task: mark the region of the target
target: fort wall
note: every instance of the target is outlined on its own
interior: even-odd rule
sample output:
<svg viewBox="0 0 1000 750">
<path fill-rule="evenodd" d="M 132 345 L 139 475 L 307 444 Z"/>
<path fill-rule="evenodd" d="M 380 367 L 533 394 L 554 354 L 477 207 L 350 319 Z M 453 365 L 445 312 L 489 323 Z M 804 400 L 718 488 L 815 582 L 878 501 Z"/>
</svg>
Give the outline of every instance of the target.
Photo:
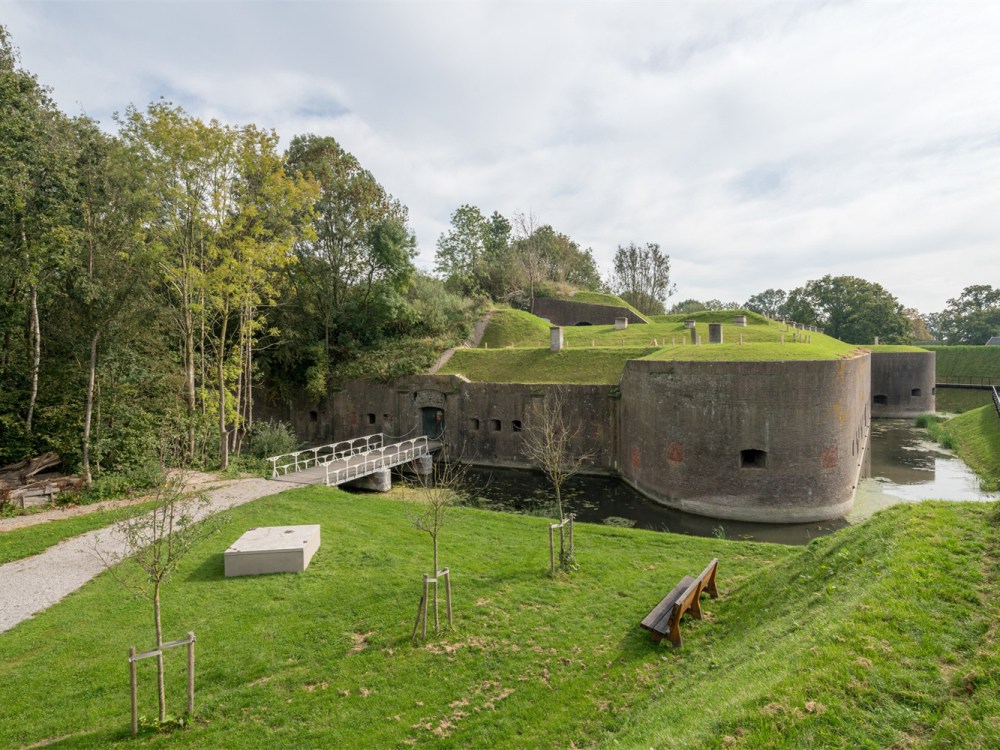
<svg viewBox="0 0 1000 750">
<path fill-rule="evenodd" d="M 595 325 L 614 325 L 617 318 L 627 318 L 629 324 L 645 324 L 649 322 L 628 307 L 597 304 L 539 297 L 534 299 L 531 313 L 545 319 L 558 326 Z"/>
<path fill-rule="evenodd" d="M 872 365 L 872 416 L 878 418 L 907 418 L 934 412 L 936 408 L 936 355 L 933 351 L 911 352 L 876 352 L 871 353 Z"/>
<path fill-rule="evenodd" d="M 290 421 L 302 440 L 314 444 L 383 432 L 391 439 L 427 434 L 446 443 L 450 458 L 475 464 L 524 468 L 532 466 L 524 453 L 525 438 L 537 410 L 558 399 L 566 424 L 581 426 L 569 449 L 576 455 L 587 455 L 584 468 L 588 473 L 617 474 L 645 495 L 672 507 L 710 517 L 766 522 L 805 522 L 838 518 L 849 512 L 868 440 L 872 379 L 870 355 L 866 353 L 845 360 L 764 362 L 628 361 L 619 386 L 473 383 L 458 375 L 423 375 L 407 377 L 390 384 L 351 382 L 311 409 L 303 402 L 260 409 L 265 415 Z"/>
<path fill-rule="evenodd" d="M 839 518 L 850 510 L 868 436 L 870 359 L 865 354 L 848 360 L 785 362 L 711 362 L 629 361 L 622 379 L 620 463 L 622 477 L 645 494 L 681 510 L 714 517 L 763 522 L 805 522 Z"/>
</svg>

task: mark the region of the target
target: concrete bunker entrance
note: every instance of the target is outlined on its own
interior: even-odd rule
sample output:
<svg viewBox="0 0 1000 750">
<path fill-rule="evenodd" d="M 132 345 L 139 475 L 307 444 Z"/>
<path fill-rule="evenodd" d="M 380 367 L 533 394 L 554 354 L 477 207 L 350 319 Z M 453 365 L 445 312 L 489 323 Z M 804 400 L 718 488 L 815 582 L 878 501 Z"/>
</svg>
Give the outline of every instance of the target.
<svg viewBox="0 0 1000 750">
<path fill-rule="evenodd" d="M 433 440 L 440 440 L 444 434 L 445 424 L 445 412 L 442 408 L 431 406 L 427 406 L 420 409 L 421 415 L 421 424 L 422 434 Z"/>
</svg>

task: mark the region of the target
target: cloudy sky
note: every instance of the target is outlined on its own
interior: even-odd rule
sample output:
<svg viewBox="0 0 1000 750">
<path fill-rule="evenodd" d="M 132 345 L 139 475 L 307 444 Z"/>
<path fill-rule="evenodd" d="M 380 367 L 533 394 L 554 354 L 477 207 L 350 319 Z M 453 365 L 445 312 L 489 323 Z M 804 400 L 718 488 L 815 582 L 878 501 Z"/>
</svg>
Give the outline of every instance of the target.
<svg viewBox="0 0 1000 750">
<path fill-rule="evenodd" d="M 828 273 L 856 275 L 883 284 L 906 305 L 934 312 L 972 283 L 1000 284 L 1000 2 L 857 2 L 342 2 L 53 2 L 0 0 L 0 19 L 21 51 L 22 65 L 49 86 L 64 112 L 90 114 L 112 130 L 111 113 L 166 97 L 198 116 L 275 128 L 285 142 L 298 133 L 332 135 L 409 208 L 424 268 L 432 268 L 436 240 L 462 202 L 503 213 L 529 212 L 592 250 L 605 270 L 619 244 L 657 242 L 671 255 L 677 297 L 740 301 L 770 286 L 789 289 Z"/>
</svg>

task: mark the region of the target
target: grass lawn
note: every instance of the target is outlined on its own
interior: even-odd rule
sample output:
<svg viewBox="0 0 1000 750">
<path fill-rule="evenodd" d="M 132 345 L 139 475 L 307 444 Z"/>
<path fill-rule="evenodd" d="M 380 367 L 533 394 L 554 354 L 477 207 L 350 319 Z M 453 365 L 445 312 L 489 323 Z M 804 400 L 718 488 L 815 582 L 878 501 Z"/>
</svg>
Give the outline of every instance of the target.
<svg viewBox="0 0 1000 750">
<path fill-rule="evenodd" d="M 999 746 L 997 524 L 989 505 L 932 503 L 899 506 L 800 549 L 579 524 L 578 574 L 548 578 L 546 520 L 456 508 L 442 534 L 442 563 L 452 568 L 457 628 L 414 646 L 409 636 L 430 554 L 429 538 L 412 527 L 408 502 L 313 487 L 268 497 L 233 510 L 227 527 L 195 548 L 164 592 L 166 638 L 197 632 L 197 720 L 187 730 L 129 739 L 127 646 L 148 647 L 151 637 L 149 603 L 126 597 L 108 574 L 0 637 L 0 747 L 21 747 L 57 738 L 52 747 L 570 748 L 710 748 L 937 747 L 994 748 Z M 246 529 L 256 525 L 320 523 L 324 543 L 303 574 L 224 579 L 221 552 Z M 684 648 L 654 645 L 637 623 L 683 574 L 696 573 L 717 555 L 722 598 L 706 602 L 707 620 L 683 622 Z M 182 656 L 170 654 L 168 698 L 175 710 L 183 706 Z M 141 663 L 143 713 L 155 714 L 151 662 Z"/>
<path fill-rule="evenodd" d="M 618 384 L 627 359 L 640 359 L 656 350 L 652 348 L 631 348 L 565 349 L 560 352 L 540 349 L 505 349 L 499 350 L 459 349 L 438 373 L 459 373 L 475 382 L 520 383 L 563 383 Z"/>
<path fill-rule="evenodd" d="M 991 392 L 984 390 L 973 390 L 946 388 L 938 388 L 935 397 L 936 411 L 944 413 L 961 413 L 987 405 L 992 405 Z"/>
</svg>

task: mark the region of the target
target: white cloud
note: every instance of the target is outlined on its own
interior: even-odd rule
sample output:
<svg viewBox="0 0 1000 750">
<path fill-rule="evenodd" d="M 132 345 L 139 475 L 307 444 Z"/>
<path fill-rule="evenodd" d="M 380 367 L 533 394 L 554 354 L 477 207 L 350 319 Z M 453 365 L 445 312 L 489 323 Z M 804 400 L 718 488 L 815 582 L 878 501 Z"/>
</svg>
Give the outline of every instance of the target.
<svg viewBox="0 0 1000 750">
<path fill-rule="evenodd" d="M 52 86 L 62 108 L 107 119 L 111 112 L 166 96 L 197 115 L 276 128 L 285 140 L 302 131 L 334 135 L 409 207 L 427 268 L 432 265 L 434 244 L 454 208 L 466 202 L 507 214 L 528 210 L 588 247 L 607 265 L 618 243 L 656 241 L 671 254 L 680 296 L 739 300 L 768 287 L 790 288 L 827 273 L 858 275 L 883 284 L 906 304 L 934 311 L 971 283 L 1000 283 L 995 240 L 1000 234 L 996 176 L 1000 171 L 1000 7 L 988 4 L 588 3 L 385 2 L 35 3 L 0 0 L 0 10 L 28 69 Z"/>
</svg>

